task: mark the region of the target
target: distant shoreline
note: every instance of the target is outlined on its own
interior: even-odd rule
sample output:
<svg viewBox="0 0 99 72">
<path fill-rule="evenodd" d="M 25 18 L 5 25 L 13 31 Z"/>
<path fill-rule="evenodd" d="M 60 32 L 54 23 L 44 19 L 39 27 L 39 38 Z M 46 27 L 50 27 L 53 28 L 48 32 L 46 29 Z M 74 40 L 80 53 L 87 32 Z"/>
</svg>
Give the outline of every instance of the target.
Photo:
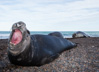
<svg viewBox="0 0 99 72">
<path fill-rule="evenodd" d="M 0 39 L 8 39 L 10 35 L 10 31 L 0 31 Z M 64 38 L 72 38 L 72 34 L 76 32 L 77 31 L 58 31 L 61 32 L 63 34 Z M 84 32 L 91 37 L 99 37 L 99 31 L 82 31 Z M 30 31 L 31 35 L 36 34 L 40 34 L 47 35 L 52 32 L 55 32 L 53 31 Z"/>
</svg>

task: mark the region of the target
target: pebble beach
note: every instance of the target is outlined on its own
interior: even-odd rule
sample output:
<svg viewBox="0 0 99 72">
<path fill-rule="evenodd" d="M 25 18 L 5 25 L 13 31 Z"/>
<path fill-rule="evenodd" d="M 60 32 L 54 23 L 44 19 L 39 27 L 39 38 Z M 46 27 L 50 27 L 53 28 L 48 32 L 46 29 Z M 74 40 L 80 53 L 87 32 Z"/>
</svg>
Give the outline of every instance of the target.
<svg viewBox="0 0 99 72">
<path fill-rule="evenodd" d="M 69 50 L 64 51 L 62 54 L 60 54 L 59 58 L 58 58 L 52 62 L 50 63 L 39 67 L 33 66 L 28 67 L 24 66 L 17 66 L 10 63 L 7 55 L 7 49 L 8 45 L 7 44 L 8 40 L 6 39 L 0 39 L 0 72 L 99 72 L 99 37 L 92 37 L 88 38 L 78 38 L 72 39 L 74 38 L 69 38 L 67 39 L 77 44 L 77 47 L 73 48 Z"/>
</svg>

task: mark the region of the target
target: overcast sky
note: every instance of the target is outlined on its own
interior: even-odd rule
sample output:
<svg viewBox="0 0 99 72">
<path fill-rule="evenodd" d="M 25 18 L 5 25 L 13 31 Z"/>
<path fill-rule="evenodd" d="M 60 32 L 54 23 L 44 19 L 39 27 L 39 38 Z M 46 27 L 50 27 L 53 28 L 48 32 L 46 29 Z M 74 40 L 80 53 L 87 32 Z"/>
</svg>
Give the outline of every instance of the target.
<svg viewBox="0 0 99 72">
<path fill-rule="evenodd" d="M 20 21 L 22 21 L 26 23 L 28 29 L 32 31 L 99 31 L 99 0 L 0 0 L 0 31 L 7 31 L 11 30 L 11 27 L 13 23 Z"/>
</svg>

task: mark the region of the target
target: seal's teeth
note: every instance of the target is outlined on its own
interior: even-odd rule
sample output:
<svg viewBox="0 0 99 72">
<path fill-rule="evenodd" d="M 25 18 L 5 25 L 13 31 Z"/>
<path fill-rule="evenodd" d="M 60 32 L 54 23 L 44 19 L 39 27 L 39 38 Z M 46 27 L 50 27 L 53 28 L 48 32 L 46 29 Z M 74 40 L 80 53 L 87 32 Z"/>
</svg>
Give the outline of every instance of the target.
<svg viewBox="0 0 99 72">
<path fill-rule="evenodd" d="M 9 43 L 12 45 L 17 45 L 11 42 Z"/>
<path fill-rule="evenodd" d="M 12 42 L 9 43 L 12 44 Z"/>
<path fill-rule="evenodd" d="M 11 41 L 10 44 L 13 44 Z"/>
</svg>

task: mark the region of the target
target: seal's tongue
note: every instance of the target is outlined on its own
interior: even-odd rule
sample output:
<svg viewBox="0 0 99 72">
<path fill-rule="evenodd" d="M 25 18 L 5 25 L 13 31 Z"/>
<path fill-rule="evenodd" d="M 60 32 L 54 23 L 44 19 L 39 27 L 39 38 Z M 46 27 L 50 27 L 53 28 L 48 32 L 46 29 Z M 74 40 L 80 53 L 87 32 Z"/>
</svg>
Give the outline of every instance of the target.
<svg viewBox="0 0 99 72">
<path fill-rule="evenodd" d="M 11 43 L 15 45 L 21 42 L 22 38 L 22 34 L 20 30 L 16 29 L 12 36 L 11 41 Z"/>
</svg>

